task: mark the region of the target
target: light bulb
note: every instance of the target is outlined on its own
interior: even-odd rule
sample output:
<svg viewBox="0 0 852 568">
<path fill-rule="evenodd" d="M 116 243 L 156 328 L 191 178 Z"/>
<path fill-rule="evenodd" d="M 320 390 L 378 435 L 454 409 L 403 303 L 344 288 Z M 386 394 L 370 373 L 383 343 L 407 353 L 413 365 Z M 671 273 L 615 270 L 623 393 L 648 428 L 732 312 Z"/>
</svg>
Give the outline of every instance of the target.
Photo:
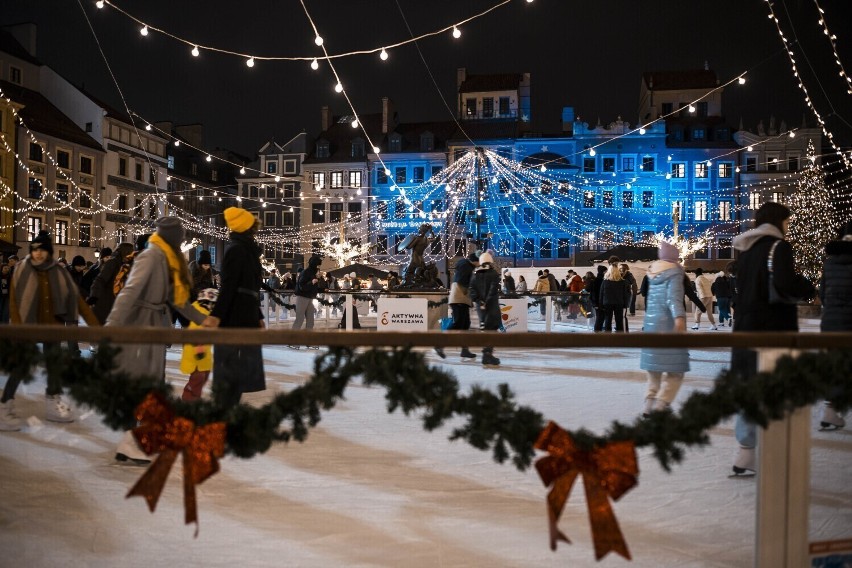
<svg viewBox="0 0 852 568">
<path fill-rule="evenodd" d="M 738 84 L 741 85 L 745 84 L 746 80 L 744 76 L 742 76 L 738 78 Z"/>
<path fill-rule="evenodd" d="M 152 129 L 152 128 L 151 124 L 146 124 L 145 129 L 147 131 L 151 131 Z"/>
<path fill-rule="evenodd" d="M 103 8 L 105 3 L 104 0 L 98 0 L 96 3 L 96 7 L 99 9 L 101 9 Z"/>
<path fill-rule="evenodd" d="M 180 145 L 180 141 L 179 140 L 175 140 L 174 143 L 175 147 L 178 147 Z"/>
<path fill-rule="evenodd" d="M 545 171 L 546 173 L 547 169 L 545 165 L 543 163 L 540 168 L 540 172 L 544 173 Z"/>
<path fill-rule="evenodd" d="M 640 135 L 644 135 L 646 133 L 646 129 L 644 127 L 639 129 L 639 133 Z"/>
<path fill-rule="evenodd" d="M 796 137 L 795 136 L 795 132 L 794 131 L 790 131 L 789 133 L 789 137 L 792 138 Z"/>
<path fill-rule="evenodd" d="M 200 53 L 200 52 L 197 46 L 193 46 L 191 53 L 194 57 L 198 57 Z"/>
<path fill-rule="evenodd" d="M 390 176 L 391 174 L 391 170 L 389 168 L 385 168 L 384 173 L 386 174 L 384 175 Z"/>
<path fill-rule="evenodd" d="M 313 70 L 317 70 L 319 66 L 318 62 L 316 58 L 314 58 L 311 63 L 310 65 Z"/>
<path fill-rule="evenodd" d="M 596 152 L 594 148 L 591 148 L 589 154 L 591 156 L 595 156 L 596 154 Z"/>
<path fill-rule="evenodd" d="M 182 194 L 180 197 L 180 200 L 184 200 L 184 196 Z"/>
<path fill-rule="evenodd" d="M 212 157 L 213 156 L 209 155 L 206 158 L 207 163 L 212 161 Z"/>
<path fill-rule="evenodd" d="M 246 64 L 249 68 L 254 67 L 255 63 L 255 61 L 253 57 L 249 57 L 251 58 L 247 59 Z"/>
<path fill-rule="evenodd" d="M 454 38 L 458 38 L 461 36 L 461 32 L 455 25 L 453 28 L 452 34 Z"/>
<path fill-rule="evenodd" d="M 340 93 L 343 91 L 343 87 L 341 83 L 339 81 L 335 86 L 334 88 L 335 92 Z"/>
<path fill-rule="evenodd" d="M 169 181 L 171 181 L 171 176 L 167 176 L 166 180 Z"/>
<path fill-rule="evenodd" d="M 665 177 L 667 180 L 671 179 L 671 173 L 666 173 Z"/>
<path fill-rule="evenodd" d="M 737 173 L 740 173 L 740 168 L 738 165 L 735 169 L 736 174 Z"/>
<path fill-rule="evenodd" d="M 694 113 L 696 112 L 696 108 L 694 105 L 690 104 L 688 108 L 688 109 L 690 113 Z"/>
<path fill-rule="evenodd" d="M 322 37 L 318 35 L 317 34 L 314 41 L 317 46 L 321 46 L 322 45 L 324 41 Z"/>
<path fill-rule="evenodd" d="M 380 152 L 380 148 L 377 146 L 373 146 L 373 151 L 375 154 L 379 154 Z"/>
<path fill-rule="evenodd" d="M 353 128 L 357 128 L 359 123 L 357 119 L 353 119 L 351 123 L 351 127 Z"/>
<path fill-rule="evenodd" d="M 274 179 L 275 179 L 276 182 L 280 182 L 281 179 L 280 176 L 276 175 Z"/>
<path fill-rule="evenodd" d="M 243 166 L 240 170 L 240 174 L 243 175 L 245 175 L 246 171 L 244 167 Z"/>
<path fill-rule="evenodd" d="M 192 183 L 191 186 L 192 189 L 195 189 L 196 188 L 196 184 L 194 183 Z"/>
<path fill-rule="evenodd" d="M 144 25 L 140 30 L 140 34 L 143 36 L 147 36 L 149 32 L 147 25 Z"/>
<path fill-rule="evenodd" d="M 387 60 L 389 56 L 386 50 L 383 48 L 380 53 L 380 58 L 381 60 L 385 61 Z"/>
<path fill-rule="evenodd" d="M 748 146 L 746 150 L 750 152 L 753 151 L 753 146 Z"/>
</svg>

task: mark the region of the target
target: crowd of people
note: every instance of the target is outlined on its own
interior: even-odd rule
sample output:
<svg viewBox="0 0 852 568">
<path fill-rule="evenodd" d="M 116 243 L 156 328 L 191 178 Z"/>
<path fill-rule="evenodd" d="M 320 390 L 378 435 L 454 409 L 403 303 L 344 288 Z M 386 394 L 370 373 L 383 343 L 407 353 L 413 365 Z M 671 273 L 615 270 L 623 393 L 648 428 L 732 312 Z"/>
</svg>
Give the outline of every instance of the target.
<svg viewBox="0 0 852 568">
<path fill-rule="evenodd" d="M 585 319 L 594 332 L 627 332 L 639 296 L 644 297 L 643 332 L 687 332 L 687 297 L 692 303 L 693 330 L 699 330 L 705 314 L 711 331 L 725 325 L 739 331 L 798 331 L 797 303 L 819 296 L 823 308 L 822 331 L 852 331 L 852 221 L 843 226 L 837 239 L 827 244 L 823 279 L 818 288 L 796 272 L 792 245 L 785 240 L 791 210 L 779 203 L 767 203 L 756 211 L 755 227 L 733 239 L 738 258 L 715 276 L 696 268 L 694 283 L 687 275 L 675 246 L 661 241 L 657 260 L 650 265 L 640 285 L 627 264 L 616 257 L 582 275 L 570 268 L 560 282 L 548 269 L 541 269 L 531 291 L 523 275 L 515 279 L 510 269 L 499 271 L 492 250 L 474 252 L 456 261 L 448 299 L 451 318 L 449 329 L 470 331 L 472 308 L 477 312 L 480 328 L 490 332 L 501 328 L 500 298 L 529 294 L 553 294 L 553 318 Z M 13 255 L 0 262 L 0 322 L 15 324 L 76 325 L 81 316 L 88 325 L 171 327 L 176 319 L 188 327 L 264 328 L 261 294 L 285 294 L 295 300 L 293 329 L 313 329 L 317 297 L 358 289 L 374 295 L 401 282 L 392 271 L 383 285 L 374 273 L 363 283 L 353 272 L 339 280 L 320 270 L 321 258 L 315 255 L 295 274 L 264 271 L 256 238 L 258 220 L 244 209 L 232 207 L 223 212 L 230 234 L 219 272 L 213 267 L 210 253 L 204 250 L 189 264 L 180 248 L 185 231 L 175 216 L 157 219 L 154 233 L 102 251 L 95 263 L 77 255 L 69 264 L 54 255 L 52 236 L 42 230 L 29 245 L 29 254 L 22 260 Z M 199 400 L 212 371 L 213 401 L 225 413 L 239 404 L 242 394 L 266 389 L 261 345 L 185 345 L 179 369 L 189 377 L 181 398 L 188 401 Z M 642 415 L 670 409 L 690 367 L 687 348 L 642 348 L 639 367 L 648 373 Z M 124 344 L 115 360 L 119 371 L 131 378 L 146 376 L 165 380 L 165 344 Z M 58 342 L 44 343 L 47 381 L 45 419 L 56 422 L 73 421 L 70 405 L 63 399 Z M 755 473 L 756 426 L 738 415 L 734 432 L 740 447 L 732 469 L 737 476 Z M 17 431 L 22 426 L 14 405 L 19 380 L 7 378 L 0 401 L 0 430 Z M 733 348 L 730 367 L 745 381 L 757 373 L 757 353 L 753 349 Z M 149 459 L 127 431 L 116 452 L 117 460 L 147 464 Z M 845 427 L 845 420 L 826 400 L 820 422 L 826 431 Z M 492 367 L 501 365 L 491 346 L 481 352 L 481 364 Z M 465 346 L 459 351 L 462 360 L 476 360 L 478 356 Z M 443 359 L 446 351 L 439 347 L 434 350 Z M 69 342 L 70 350 L 80 352 L 75 342 Z M 376 308 L 376 297 L 370 297 L 370 308 Z"/>
</svg>

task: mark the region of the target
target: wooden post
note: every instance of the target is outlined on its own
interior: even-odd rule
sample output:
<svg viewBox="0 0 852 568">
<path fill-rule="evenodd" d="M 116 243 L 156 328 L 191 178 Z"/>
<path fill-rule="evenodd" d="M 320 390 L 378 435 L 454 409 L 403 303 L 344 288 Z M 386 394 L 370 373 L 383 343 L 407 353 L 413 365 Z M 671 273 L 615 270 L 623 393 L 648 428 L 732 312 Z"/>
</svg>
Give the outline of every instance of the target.
<svg viewBox="0 0 852 568">
<path fill-rule="evenodd" d="M 346 321 L 345 326 L 347 331 L 353 331 L 353 310 L 354 308 L 353 295 L 349 293 L 345 293 L 345 302 L 344 304 L 346 312 Z"/>
<path fill-rule="evenodd" d="M 810 451 L 810 407 L 804 407 L 789 413 L 781 420 L 771 422 L 766 429 L 758 429 L 757 497 L 756 512 L 756 544 L 755 567 L 760 568 L 800 568 L 808 565 L 808 519 L 810 490 L 809 481 Z M 796 352 L 783 349 L 763 349 L 759 351 L 758 370 L 771 372 L 780 356 Z"/>
<path fill-rule="evenodd" d="M 545 332 L 551 332 L 552 322 L 551 323 L 552 313 L 552 298 L 549 294 L 545 298 Z"/>
</svg>

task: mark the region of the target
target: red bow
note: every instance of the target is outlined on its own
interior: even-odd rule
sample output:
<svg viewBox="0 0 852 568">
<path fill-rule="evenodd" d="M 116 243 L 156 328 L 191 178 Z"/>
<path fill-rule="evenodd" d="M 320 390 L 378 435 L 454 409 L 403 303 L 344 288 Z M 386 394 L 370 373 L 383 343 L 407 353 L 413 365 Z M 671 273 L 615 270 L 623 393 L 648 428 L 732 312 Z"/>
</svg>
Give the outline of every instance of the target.
<svg viewBox="0 0 852 568">
<path fill-rule="evenodd" d="M 550 422 L 536 441 L 535 448 L 546 451 L 551 454 L 538 460 L 535 465 L 545 486 L 553 486 L 547 497 L 548 505 L 551 550 L 556 550 L 557 540 L 570 541 L 557 527 L 557 523 L 577 476 L 582 473 L 585 488 L 595 550 L 596 559 L 600 561 L 609 551 L 615 551 L 630 560 L 630 554 L 611 507 L 608 498 L 616 500 L 636 485 L 638 470 L 634 443 L 630 441 L 613 442 L 601 447 L 588 451 L 577 448 L 569 433 L 560 428 L 556 423 Z"/>
<path fill-rule="evenodd" d="M 226 426 L 224 422 L 213 423 L 197 428 L 191 420 L 176 416 L 160 393 L 150 393 L 136 409 L 136 417 L 141 424 L 132 432 L 146 454 L 160 454 L 125 497 L 142 496 L 147 500 L 150 511 L 154 512 L 156 505 L 172 466 L 178 454 L 183 453 L 185 524 L 196 523 L 196 537 L 198 533 L 198 524 L 195 485 L 201 483 L 219 470 L 218 458 L 224 456 Z"/>
</svg>

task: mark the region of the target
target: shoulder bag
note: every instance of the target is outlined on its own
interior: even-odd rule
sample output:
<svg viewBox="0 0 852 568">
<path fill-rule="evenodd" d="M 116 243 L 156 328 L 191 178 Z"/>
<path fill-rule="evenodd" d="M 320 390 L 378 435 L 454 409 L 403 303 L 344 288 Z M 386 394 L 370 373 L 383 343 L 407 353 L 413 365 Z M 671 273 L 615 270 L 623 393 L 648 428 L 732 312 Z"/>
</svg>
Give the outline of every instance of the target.
<svg viewBox="0 0 852 568">
<path fill-rule="evenodd" d="M 767 260 L 768 277 L 769 299 L 769 304 L 796 304 L 801 300 L 798 298 L 779 293 L 776 288 L 774 280 L 773 259 L 774 253 L 777 246 L 781 241 L 780 239 L 774 242 L 770 249 Z"/>
</svg>

